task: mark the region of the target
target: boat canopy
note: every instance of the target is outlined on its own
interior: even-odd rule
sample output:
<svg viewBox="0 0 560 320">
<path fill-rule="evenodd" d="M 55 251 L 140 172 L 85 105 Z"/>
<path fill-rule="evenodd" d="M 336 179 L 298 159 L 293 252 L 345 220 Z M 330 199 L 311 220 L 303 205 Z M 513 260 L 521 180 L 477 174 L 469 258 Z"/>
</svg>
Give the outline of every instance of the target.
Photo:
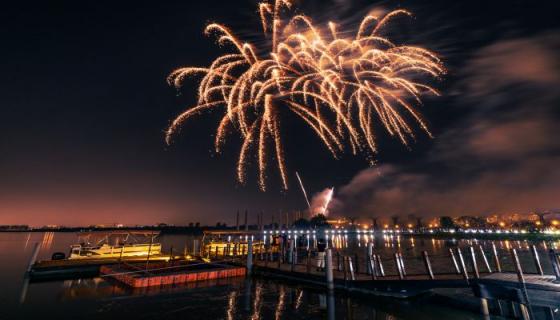
<svg viewBox="0 0 560 320">
<path fill-rule="evenodd" d="M 110 244 L 139 243 L 146 243 L 153 242 L 155 238 L 160 235 L 160 231 L 138 230 L 113 230 L 109 231 L 86 231 L 77 233 L 78 240 L 81 244 L 94 245 Z"/>
</svg>

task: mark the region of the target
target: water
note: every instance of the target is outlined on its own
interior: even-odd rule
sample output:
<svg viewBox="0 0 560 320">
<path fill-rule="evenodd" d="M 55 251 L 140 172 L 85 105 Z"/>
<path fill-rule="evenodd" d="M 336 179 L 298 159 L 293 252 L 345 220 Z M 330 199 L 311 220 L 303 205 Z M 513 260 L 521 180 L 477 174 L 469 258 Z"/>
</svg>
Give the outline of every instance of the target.
<svg viewBox="0 0 560 320">
<path fill-rule="evenodd" d="M 24 284 L 23 275 L 35 243 L 40 243 L 39 259 L 48 259 L 54 251 L 68 252 L 69 245 L 77 241 L 74 233 L 0 233 L 0 319 L 29 319 L 40 316 L 55 319 L 125 319 L 133 316 L 138 319 L 328 319 L 330 310 L 330 319 L 481 319 L 478 314 L 449 308 L 435 303 L 428 298 L 406 301 L 368 297 L 358 298 L 339 295 L 330 298 L 323 291 L 298 285 L 259 279 L 248 280 L 243 278 L 225 279 L 190 284 L 181 287 L 157 289 L 153 288 L 144 291 L 132 290 L 102 278 L 84 279 L 31 283 L 22 297 Z M 454 244 L 443 240 L 400 239 L 400 246 L 410 254 L 418 254 L 423 250 L 428 250 L 434 255 L 443 254 L 447 246 Z M 182 235 L 163 235 L 160 240 L 167 251 L 172 246 L 181 250 L 186 245 L 191 246 L 193 237 Z M 395 239 L 379 239 L 378 249 L 389 254 L 397 243 Z M 344 250 L 351 252 L 362 252 L 363 244 L 354 239 L 347 243 Z M 526 246 L 524 242 L 506 244 Z"/>
</svg>

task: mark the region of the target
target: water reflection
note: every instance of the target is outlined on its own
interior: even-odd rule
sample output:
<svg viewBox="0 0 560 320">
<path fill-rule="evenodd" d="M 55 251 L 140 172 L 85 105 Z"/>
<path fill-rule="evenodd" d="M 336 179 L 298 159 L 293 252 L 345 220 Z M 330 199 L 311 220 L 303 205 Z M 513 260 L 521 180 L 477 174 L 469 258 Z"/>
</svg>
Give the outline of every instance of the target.
<svg viewBox="0 0 560 320">
<path fill-rule="evenodd" d="M 237 292 L 235 291 L 231 291 L 229 294 L 228 298 L 227 317 L 228 320 L 233 320 L 235 316 L 236 310 L 237 296 Z"/>
<path fill-rule="evenodd" d="M 280 288 L 278 292 L 278 302 L 276 306 L 275 313 L 275 319 L 278 320 L 280 319 L 284 308 L 286 293 L 284 286 L 280 286 Z"/>
<path fill-rule="evenodd" d="M 21 278 L 35 242 L 40 244 L 42 259 L 49 258 L 53 251 L 65 252 L 75 240 L 75 234 L 49 233 L 39 234 L 25 233 L 14 235 L 0 234 L 0 245 L 13 263 L 9 265 L 0 263 L 1 274 L 7 275 L 3 279 L 7 289 L 2 294 L 7 319 L 28 319 L 46 314 L 59 319 L 122 319 L 141 314 L 145 319 L 212 319 L 216 318 L 237 319 L 291 319 L 295 318 L 318 319 L 431 319 L 435 318 L 450 319 L 468 319 L 477 318 L 473 314 L 447 308 L 424 301 L 408 304 L 398 301 L 370 298 L 361 300 L 292 284 L 271 282 L 264 279 L 223 279 L 194 283 L 182 286 L 172 286 L 132 290 L 102 278 L 83 279 L 30 284 Z M 366 234 L 357 235 L 333 234 L 331 245 L 343 252 L 365 254 L 368 242 L 373 242 L 375 252 L 389 257 L 399 246 L 406 258 L 420 256 L 422 250 L 429 251 L 434 264 L 449 265 L 449 269 L 454 270 L 447 249 L 458 246 L 481 245 L 487 249 L 492 245 L 490 241 L 471 239 L 465 240 Z M 504 252 L 511 247 L 527 251 L 533 243 L 543 250 L 557 246 L 558 242 L 504 240 L 494 242 L 498 250 Z M 160 238 L 165 250 L 171 248 L 192 247 L 192 237 L 173 235 Z M 407 266 L 407 270 L 414 271 L 411 261 Z M 18 300 L 23 304 L 23 308 L 17 308 Z M 3 298 L 9 290 L 11 297 Z"/>
</svg>

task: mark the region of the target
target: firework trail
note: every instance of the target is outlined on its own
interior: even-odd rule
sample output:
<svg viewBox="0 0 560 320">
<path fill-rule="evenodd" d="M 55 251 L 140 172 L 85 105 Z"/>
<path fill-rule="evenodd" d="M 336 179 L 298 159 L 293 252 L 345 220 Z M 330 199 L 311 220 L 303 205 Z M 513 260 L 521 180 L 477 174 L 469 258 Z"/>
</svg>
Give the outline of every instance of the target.
<svg viewBox="0 0 560 320">
<path fill-rule="evenodd" d="M 445 72 L 443 65 L 435 54 L 421 47 L 396 45 L 382 35 L 389 20 L 398 15 L 411 16 L 407 10 L 397 10 L 380 17 L 369 15 L 364 18 L 352 37 L 348 37 L 349 32 L 341 32 L 335 23 L 329 22 L 326 28 L 317 27 L 307 16 L 289 14 L 292 4 L 292 0 L 275 0 L 274 3 L 263 2 L 258 6 L 264 34 L 271 44 L 265 54 L 258 55 L 256 47 L 239 39 L 225 26 L 213 23 L 206 27 L 205 34 L 216 34 L 220 45 L 230 44 L 236 51 L 219 56 L 208 68 L 190 67 L 180 68 L 172 72 L 168 78 L 169 83 L 179 88 L 185 79 L 192 76 L 202 76 L 198 89 L 198 102 L 173 120 L 166 132 L 166 141 L 169 145 L 173 137 L 186 120 L 205 111 L 219 110 L 224 113 L 216 131 L 215 150 L 219 153 L 229 133 L 238 131 L 243 139 L 237 165 L 237 178 L 240 183 L 246 182 L 246 167 L 251 158 L 256 158 L 258 165 L 258 179 L 261 190 L 265 191 L 269 153 L 275 158 L 284 189 L 288 188 L 285 159 L 281 138 L 280 114 L 288 112 L 294 114 L 313 130 L 336 159 L 347 147 L 354 154 L 363 152 L 373 165 L 373 157 L 377 150 L 375 126 L 379 126 L 406 145 L 414 136 L 412 123 L 431 136 L 427 126 L 414 106 L 421 104 L 421 97 L 426 94 L 439 95 L 437 91 L 422 80 L 427 76 L 437 78 Z"/>
<path fill-rule="evenodd" d="M 296 176 L 297 178 L 302 191 L 309 209 L 311 212 L 311 205 L 308 198 L 307 193 L 305 189 L 302 181 L 300 176 L 299 175 L 297 171 L 296 172 Z M 312 214 L 312 212 L 309 213 Z"/>
<path fill-rule="evenodd" d="M 326 217 L 327 213 L 328 207 L 332 199 L 334 192 L 334 187 L 332 187 L 329 191 L 326 197 L 325 203 L 323 208 L 323 212 L 322 212 Z"/>
</svg>

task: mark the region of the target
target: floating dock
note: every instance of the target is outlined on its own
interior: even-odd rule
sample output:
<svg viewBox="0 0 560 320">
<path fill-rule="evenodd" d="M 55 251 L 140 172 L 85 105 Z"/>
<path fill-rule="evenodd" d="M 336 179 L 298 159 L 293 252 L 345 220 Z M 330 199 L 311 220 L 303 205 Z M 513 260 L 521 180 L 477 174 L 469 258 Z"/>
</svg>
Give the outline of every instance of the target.
<svg viewBox="0 0 560 320">
<path fill-rule="evenodd" d="M 124 263 L 124 264 L 109 266 L 101 266 L 100 271 L 101 276 L 114 279 L 132 288 L 139 288 L 156 286 L 175 285 L 193 282 L 236 277 L 245 276 L 246 272 L 246 267 L 228 265 L 207 263 L 150 263 L 148 267 L 144 264 L 134 264 Z"/>
<path fill-rule="evenodd" d="M 52 260 L 43 260 L 32 264 L 28 273 L 29 278 L 33 281 L 70 279 L 75 279 L 85 277 L 93 277 L 98 275 L 100 271 L 100 267 L 106 265 L 115 265 L 122 262 L 131 263 L 135 263 L 146 262 L 147 257 L 122 257 L 121 259 L 117 258 L 89 259 L 74 259 Z M 151 255 L 149 260 L 162 262 L 170 260 L 170 255 Z M 175 259 L 181 259 L 184 257 L 175 257 Z"/>
</svg>

